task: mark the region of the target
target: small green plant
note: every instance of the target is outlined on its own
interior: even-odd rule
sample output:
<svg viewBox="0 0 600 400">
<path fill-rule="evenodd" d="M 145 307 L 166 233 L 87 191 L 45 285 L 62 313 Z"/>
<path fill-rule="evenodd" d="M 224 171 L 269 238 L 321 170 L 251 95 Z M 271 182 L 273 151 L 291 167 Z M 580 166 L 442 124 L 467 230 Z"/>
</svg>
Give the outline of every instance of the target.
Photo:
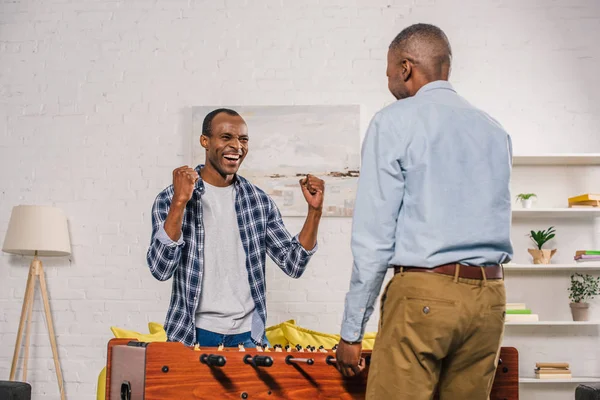
<svg viewBox="0 0 600 400">
<path fill-rule="evenodd" d="M 571 285 L 568 289 L 569 293 L 569 299 L 574 303 L 584 303 L 588 300 L 594 298 L 594 296 L 600 295 L 600 277 L 593 277 L 588 274 L 584 275 L 576 273 L 571 275 Z"/>
<path fill-rule="evenodd" d="M 521 193 L 516 196 L 517 200 L 527 200 L 534 197 L 538 198 L 537 197 L 535 193 L 534 193 Z"/>
<path fill-rule="evenodd" d="M 555 237 L 555 231 L 553 226 L 552 226 L 546 230 L 538 231 L 531 231 L 529 236 L 532 240 L 537 246 L 540 251 L 543 245 L 547 242 Z"/>
</svg>

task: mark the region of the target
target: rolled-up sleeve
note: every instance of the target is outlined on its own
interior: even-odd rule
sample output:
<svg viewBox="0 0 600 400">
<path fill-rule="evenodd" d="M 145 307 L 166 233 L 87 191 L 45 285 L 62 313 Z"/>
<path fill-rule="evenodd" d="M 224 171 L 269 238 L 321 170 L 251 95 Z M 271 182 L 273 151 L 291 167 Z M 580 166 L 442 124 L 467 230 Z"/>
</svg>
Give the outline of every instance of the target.
<svg viewBox="0 0 600 400">
<path fill-rule="evenodd" d="M 372 313 L 391 259 L 394 253 L 397 221 L 404 194 L 404 180 L 401 164 L 402 147 L 399 143 L 398 136 L 402 133 L 379 112 L 372 120 L 364 140 L 362 151 L 362 159 L 353 219 L 351 245 L 354 262 L 349 290 L 345 299 L 345 308 L 342 321 L 341 336 L 346 341 L 354 342 L 362 340 L 366 325 Z"/>
<path fill-rule="evenodd" d="M 179 264 L 182 248 L 184 243 L 182 234 L 178 241 L 174 241 L 169 237 L 164 229 L 164 223 L 167 217 L 170 206 L 170 200 L 164 192 L 158 195 L 152 207 L 152 234 L 149 248 L 147 252 L 147 263 L 151 273 L 155 278 L 161 281 L 165 281 L 171 277 Z"/>
<path fill-rule="evenodd" d="M 275 203 L 271 201 L 266 236 L 267 253 L 274 262 L 289 276 L 293 278 L 299 278 L 304 272 L 309 261 L 312 256 L 318 249 L 318 243 L 311 249 L 305 249 L 298 240 L 298 234 L 293 236 L 289 233 L 284 224 L 280 213 Z"/>
</svg>

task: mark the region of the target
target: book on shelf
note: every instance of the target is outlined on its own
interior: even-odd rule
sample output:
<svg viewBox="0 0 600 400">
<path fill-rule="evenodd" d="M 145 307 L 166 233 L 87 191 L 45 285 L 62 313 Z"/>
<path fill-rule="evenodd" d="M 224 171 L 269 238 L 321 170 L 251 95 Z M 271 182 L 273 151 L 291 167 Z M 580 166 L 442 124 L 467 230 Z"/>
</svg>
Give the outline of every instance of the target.
<svg viewBox="0 0 600 400">
<path fill-rule="evenodd" d="M 536 363 L 536 367 L 534 370 L 536 378 L 541 379 L 571 379 L 572 377 L 569 364 L 567 363 Z"/>
<path fill-rule="evenodd" d="M 567 374 L 571 371 L 567 368 L 563 369 L 535 369 L 535 373 L 542 375 L 554 375 Z"/>
<path fill-rule="evenodd" d="M 600 260 L 600 255 L 587 255 L 583 254 L 585 255 L 576 255 L 573 259 L 577 262 L 599 262 Z"/>
<path fill-rule="evenodd" d="M 507 306 L 506 313 L 507 314 L 532 314 L 531 310 L 529 309 L 509 309 Z"/>
<path fill-rule="evenodd" d="M 600 256 L 600 250 L 577 250 L 576 252 L 576 256 L 592 255 L 593 256 Z"/>
<path fill-rule="evenodd" d="M 589 194 L 584 194 L 568 198 L 568 204 L 569 208 L 578 207 L 600 207 L 600 195 L 596 194 L 592 194 L 588 193 Z"/>
<path fill-rule="evenodd" d="M 573 376 L 569 373 L 553 374 L 544 374 L 536 373 L 535 376 L 538 379 L 571 379 L 572 377 Z"/>
<path fill-rule="evenodd" d="M 534 322 L 539 321 L 539 316 L 536 314 L 510 314 L 508 312 L 505 316 L 505 321 L 508 322 Z"/>
<path fill-rule="evenodd" d="M 569 363 L 563 362 L 536 362 L 535 368 L 538 369 L 567 369 L 570 367 Z"/>
<path fill-rule="evenodd" d="M 569 197 L 568 199 L 569 203 L 575 203 L 589 201 L 596 201 L 600 200 L 600 194 L 586 193 L 587 194 L 582 194 L 577 196 Z"/>
</svg>

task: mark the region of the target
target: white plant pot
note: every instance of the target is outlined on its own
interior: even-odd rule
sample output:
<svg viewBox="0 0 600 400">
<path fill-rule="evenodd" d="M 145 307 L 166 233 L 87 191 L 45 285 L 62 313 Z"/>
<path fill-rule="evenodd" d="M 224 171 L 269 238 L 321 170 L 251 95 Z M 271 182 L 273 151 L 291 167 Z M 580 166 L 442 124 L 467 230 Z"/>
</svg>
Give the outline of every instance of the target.
<svg viewBox="0 0 600 400">
<path fill-rule="evenodd" d="M 532 205 L 533 199 L 529 198 L 530 199 L 521 199 L 521 202 L 522 208 L 528 209 L 532 207 Z"/>
</svg>

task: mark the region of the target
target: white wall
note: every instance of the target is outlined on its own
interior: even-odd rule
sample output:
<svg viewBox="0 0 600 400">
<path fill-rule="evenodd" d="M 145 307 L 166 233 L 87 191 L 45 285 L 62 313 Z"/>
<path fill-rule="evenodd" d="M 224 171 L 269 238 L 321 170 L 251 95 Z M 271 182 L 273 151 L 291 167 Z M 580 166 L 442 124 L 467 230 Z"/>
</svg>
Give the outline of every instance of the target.
<svg viewBox="0 0 600 400">
<path fill-rule="evenodd" d="M 189 128 L 186 121 L 190 106 L 208 104 L 278 105 L 283 104 L 361 104 L 363 131 L 373 113 L 393 100 L 386 90 L 385 61 L 387 44 L 403 27 L 416 22 L 436 23 L 447 32 L 454 49 L 453 83 L 459 92 L 500 120 L 513 136 L 515 153 L 600 151 L 600 90 L 599 3 L 593 0 L 530 1 L 420 0 L 321 0 L 299 1 L 169 0 L 121 1 L 18 0 L 0 3 L 0 238 L 4 235 L 12 206 L 19 204 L 51 204 L 61 207 L 69 217 L 74 254 L 68 259 L 44 259 L 68 398 L 94 399 L 96 378 L 105 361 L 105 349 L 112 325 L 145 331 L 147 321 L 163 321 L 171 285 L 153 280 L 144 264 L 150 229 L 150 208 L 155 195 L 169 183 L 171 170 L 186 161 Z M 268 273 L 270 324 L 291 318 L 310 328 L 337 333 L 350 272 L 349 219 L 325 219 L 320 231 L 321 250 L 298 282 L 286 278 L 271 265 Z M 506 342 L 522 346 L 521 368 L 528 372 L 541 357 L 572 361 L 574 372 L 599 375 L 597 329 L 509 331 Z M 0 379 L 8 378 L 29 259 L 2 255 L 0 259 Z M 58 399 L 48 338 L 36 298 L 29 377 L 37 399 Z M 554 319 L 568 318 L 567 299 L 559 291 L 567 285 L 567 274 L 547 282 L 530 277 L 526 287 L 509 277 L 510 298 L 534 303 L 549 315 L 557 306 L 561 314 Z M 555 202 L 572 193 L 558 180 L 537 169 L 534 186 L 563 197 L 541 201 Z M 528 225 L 518 225 L 514 236 L 518 256 L 524 261 Z M 541 393 L 548 398 L 572 398 L 573 386 L 553 386 Z M 576 243 L 562 236 L 568 250 L 559 255 L 567 261 Z M 302 221 L 295 218 L 286 221 L 293 232 L 299 229 Z M 522 399 L 539 398 L 533 390 L 524 387 Z M 530 188 L 523 171 L 514 185 Z M 596 190 L 579 182 L 576 190 Z M 368 327 L 374 330 L 377 314 Z"/>
</svg>

